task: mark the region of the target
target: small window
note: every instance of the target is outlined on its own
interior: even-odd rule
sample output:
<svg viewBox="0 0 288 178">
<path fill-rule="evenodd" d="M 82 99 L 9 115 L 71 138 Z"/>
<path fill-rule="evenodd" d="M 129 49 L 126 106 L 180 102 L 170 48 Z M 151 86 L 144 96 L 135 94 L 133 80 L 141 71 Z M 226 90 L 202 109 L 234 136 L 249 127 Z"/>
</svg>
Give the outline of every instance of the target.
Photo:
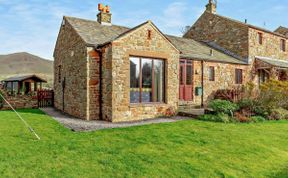
<svg viewBox="0 0 288 178">
<path fill-rule="evenodd" d="M 259 32 L 257 36 L 258 43 L 261 45 L 263 44 L 263 34 Z"/>
<path fill-rule="evenodd" d="M 211 66 L 209 68 L 209 81 L 215 81 L 215 67 Z"/>
<path fill-rule="evenodd" d="M 242 84 L 243 82 L 243 70 L 241 69 L 236 69 L 235 72 L 235 76 L 236 84 Z"/>
<path fill-rule="evenodd" d="M 152 30 L 148 30 L 148 40 L 151 40 L 152 38 Z"/>
<path fill-rule="evenodd" d="M 285 52 L 286 50 L 286 40 L 282 39 L 281 38 L 281 42 L 280 45 L 281 43 L 280 47 L 281 51 Z"/>
<path fill-rule="evenodd" d="M 60 64 L 58 67 L 58 82 L 61 83 L 61 71 L 62 73 L 61 68 L 62 68 Z"/>
</svg>

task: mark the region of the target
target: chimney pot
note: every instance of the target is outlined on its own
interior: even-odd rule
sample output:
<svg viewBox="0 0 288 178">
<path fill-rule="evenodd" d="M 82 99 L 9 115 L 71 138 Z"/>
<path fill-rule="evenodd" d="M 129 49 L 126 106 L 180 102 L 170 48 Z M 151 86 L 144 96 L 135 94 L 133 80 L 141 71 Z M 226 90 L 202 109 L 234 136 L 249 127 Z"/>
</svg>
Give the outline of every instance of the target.
<svg viewBox="0 0 288 178">
<path fill-rule="evenodd" d="M 210 49 L 210 56 L 214 56 L 214 50 L 212 49 Z"/>
<path fill-rule="evenodd" d="M 112 14 L 110 12 L 110 6 L 106 5 L 107 6 L 103 6 L 103 4 L 98 4 L 98 8 L 99 12 L 97 16 L 97 21 L 102 25 L 108 25 L 108 26 L 112 25 Z"/>
<path fill-rule="evenodd" d="M 217 5 L 216 2 L 218 1 L 214 2 L 214 0 L 209 0 L 209 2 L 206 6 L 206 11 L 211 13 L 216 14 Z"/>
</svg>

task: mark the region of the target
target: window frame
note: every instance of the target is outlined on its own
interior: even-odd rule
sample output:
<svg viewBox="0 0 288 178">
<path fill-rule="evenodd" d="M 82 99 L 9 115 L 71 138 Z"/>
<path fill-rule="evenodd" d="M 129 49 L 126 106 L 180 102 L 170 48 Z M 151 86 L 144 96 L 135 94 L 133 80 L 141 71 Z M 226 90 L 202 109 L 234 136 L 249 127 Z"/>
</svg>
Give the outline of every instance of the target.
<svg viewBox="0 0 288 178">
<path fill-rule="evenodd" d="M 139 87 L 140 91 L 139 98 L 139 102 L 133 103 L 131 103 L 131 99 L 129 96 L 129 101 L 130 105 L 134 105 L 149 104 L 165 104 L 167 103 L 166 98 L 167 100 L 166 93 L 166 59 L 160 58 L 147 57 L 139 56 L 129 56 L 129 71 L 131 71 L 130 64 L 130 59 L 133 58 L 138 58 L 139 60 Z M 155 89 L 154 84 L 154 60 L 163 61 L 163 97 L 163 101 L 161 102 L 154 102 L 156 101 L 148 102 L 142 102 L 142 90 L 143 92 L 142 83 L 142 62 L 143 59 L 148 59 L 152 61 L 152 99 L 153 101 Z M 130 97 L 131 83 L 131 76 L 129 73 L 129 95 Z"/>
<path fill-rule="evenodd" d="M 236 68 L 235 71 L 235 83 L 240 85 L 243 84 L 243 69 Z M 241 74 L 241 76 L 240 80 L 238 80 L 239 78 L 238 74 Z"/>
<path fill-rule="evenodd" d="M 263 33 L 259 32 L 257 34 L 257 40 L 259 45 L 263 45 Z"/>
<path fill-rule="evenodd" d="M 286 40 L 285 39 L 281 39 L 280 42 L 280 49 L 282 52 L 286 52 Z"/>
<path fill-rule="evenodd" d="M 215 67 L 213 66 L 209 66 L 208 69 L 208 75 L 209 81 L 214 82 L 215 80 Z M 209 72 L 213 71 L 212 75 L 213 73 L 212 78 L 209 77 L 211 77 L 211 73 Z"/>
</svg>

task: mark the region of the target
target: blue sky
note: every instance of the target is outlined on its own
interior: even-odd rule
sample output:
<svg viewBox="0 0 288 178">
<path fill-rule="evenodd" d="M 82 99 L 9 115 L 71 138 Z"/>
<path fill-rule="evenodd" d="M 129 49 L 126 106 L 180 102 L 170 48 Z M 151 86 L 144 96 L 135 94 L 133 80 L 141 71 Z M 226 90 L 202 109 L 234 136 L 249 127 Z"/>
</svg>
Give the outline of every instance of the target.
<svg viewBox="0 0 288 178">
<path fill-rule="evenodd" d="M 122 25 L 132 27 L 150 19 L 165 33 L 175 35 L 181 35 L 181 28 L 187 25 L 192 25 L 205 9 L 208 0 L 104 0 L 100 1 L 96 0 L 81 0 L 83 1 L 70 0 L 0 0 L 0 54 L 5 54 L 24 51 L 32 53 L 48 59 L 52 59 L 53 51 L 63 15 L 73 16 L 90 19 L 96 19 L 97 9 L 97 4 L 100 2 L 111 6 L 112 18 L 113 24 Z M 234 18 L 243 21 L 248 18 L 248 23 L 262 27 L 266 24 L 265 28 L 272 30 L 276 29 L 280 25 L 288 27 L 288 0 L 263 0 L 259 1 L 251 0 L 218 0 L 218 14 Z"/>
</svg>

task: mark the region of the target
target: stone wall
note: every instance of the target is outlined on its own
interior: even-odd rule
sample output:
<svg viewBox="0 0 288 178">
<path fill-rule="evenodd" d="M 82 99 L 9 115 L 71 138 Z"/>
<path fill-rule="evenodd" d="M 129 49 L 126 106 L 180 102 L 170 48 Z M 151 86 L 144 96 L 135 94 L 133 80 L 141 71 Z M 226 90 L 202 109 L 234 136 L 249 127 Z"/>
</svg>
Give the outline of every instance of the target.
<svg viewBox="0 0 288 178">
<path fill-rule="evenodd" d="M 102 84 L 102 102 L 101 106 L 102 114 L 102 119 L 108 121 L 112 121 L 113 116 L 112 99 L 112 55 L 112 47 L 113 46 L 109 45 L 102 49 L 102 62 L 101 60 L 102 66 L 102 73 L 101 71 L 102 77 L 101 76 Z M 127 75 L 126 78 L 128 77 Z"/>
<path fill-rule="evenodd" d="M 288 40 L 280 36 L 273 34 L 257 30 L 258 29 L 249 28 L 249 57 L 254 60 L 255 56 L 259 56 L 268 57 L 276 59 L 288 60 Z M 281 45 L 281 39 L 285 39 L 286 41 L 286 50 L 287 51 L 283 52 L 280 47 Z M 263 34 L 263 45 L 259 44 L 258 39 L 257 37 L 259 32 Z"/>
<path fill-rule="evenodd" d="M 0 91 L 4 96 L 7 101 L 16 109 L 25 109 L 38 108 L 38 101 L 37 96 L 30 96 L 22 95 L 10 96 L 5 93 L 5 91 L 1 90 Z M 11 110 L 10 106 L 4 101 L 3 100 L 2 105 L 0 102 L 0 110 Z M 1 97 L 0 99 L 1 101 Z"/>
<path fill-rule="evenodd" d="M 89 114 L 89 109 L 87 109 L 87 99 L 88 91 L 87 93 L 88 83 L 87 77 L 89 74 L 88 65 L 89 65 L 88 61 L 86 44 L 83 41 L 67 21 L 61 26 L 54 53 L 54 89 L 55 93 L 54 100 L 55 98 L 54 104 L 56 108 L 63 111 L 63 92 L 64 94 L 64 112 L 73 116 L 83 119 L 89 119 L 88 112 Z M 62 90 L 62 83 L 64 80 L 65 77 L 65 91 Z M 59 66 L 61 66 L 61 73 L 59 76 Z"/>
<path fill-rule="evenodd" d="M 89 64 L 87 70 L 88 70 L 87 75 L 88 84 L 87 97 L 87 120 L 99 120 L 100 118 L 100 57 L 99 52 L 95 51 L 94 48 L 89 47 L 87 48 L 88 58 Z"/>
<path fill-rule="evenodd" d="M 237 54 L 247 60 L 249 56 L 248 53 L 248 32 L 249 28 L 247 26 L 237 22 L 232 21 L 214 14 L 210 13 L 206 11 L 203 14 L 191 28 L 184 36 L 186 38 L 190 38 L 201 41 L 201 40 L 208 41 L 212 41 L 224 48 L 229 50 L 234 53 Z"/>
<path fill-rule="evenodd" d="M 217 90 L 224 89 L 229 89 L 241 86 L 241 85 L 235 83 L 235 69 L 242 69 L 243 71 L 243 84 L 247 83 L 247 82 L 249 78 L 249 66 L 247 65 L 242 65 L 223 63 L 209 62 L 205 62 L 204 60 L 203 64 L 204 68 L 204 105 L 205 103 L 206 105 L 209 100 L 213 99 L 214 94 Z M 195 61 L 197 60 L 193 61 L 194 72 L 193 79 L 194 88 L 193 101 L 192 103 L 196 105 L 201 105 L 201 96 L 196 96 L 195 89 L 197 87 L 201 87 L 202 75 L 202 68 L 201 61 Z M 209 67 L 213 67 L 211 66 L 215 67 L 215 81 L 209 81 Z"/>
<path fill-rule="evenodd" d="M 179 69 L 179 51 L 174 48 L 171 44 L 154 26 L 150 21 L 135 30 L 123 36 L 119 39 L 113 42 L 112 49 L 108 49 L 106 56 L 109 58 L 112 52 L 112 60 L 106 63 L 106 67 L 110 68 L 110 63 L 112 68 L 108 72 L 112 72 L 112 86 L 108 87 L 109 83 L 106 83 L 106 88 L 110 96 L 110 90 L 111 88 L 112 99 L 112 103 L 108 106 L 112 106 L 112 110 L 107 109 L 104 114 L 106 119 L 114 122 L 139 120 L 153 118 L 164 115 L 170 109 L 176 110 L 178 106 L 179 86 L 179 81 L 178 77 Z M 130 104 L 130 63 L 129 56 L 137 56 L 164 59 L 166 67 L 165 71 L 166 83 L 166 103 L 160 104 Z M 151 39 L 149 39 L 148 34 L 149 30 L 152 33 Z M 107 102 L 111 102 L 109 96 Z M 111 75 L 107 73 L 107 76 Z"/>
</svg>

